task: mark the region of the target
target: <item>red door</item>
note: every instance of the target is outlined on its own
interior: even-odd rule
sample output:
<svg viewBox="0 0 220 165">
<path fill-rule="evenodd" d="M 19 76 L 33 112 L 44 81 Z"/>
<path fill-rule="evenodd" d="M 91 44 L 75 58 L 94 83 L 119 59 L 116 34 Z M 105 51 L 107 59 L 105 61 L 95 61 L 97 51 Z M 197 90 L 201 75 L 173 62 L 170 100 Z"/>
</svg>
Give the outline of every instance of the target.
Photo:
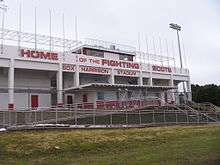
<svg viewBox="0 0 220 165">
<path fill-rule="evenodd" d="M 31 107 L 33 108 L 37 108 L 38 106 L 38 95 L 31 95 Z"/>
</svg>

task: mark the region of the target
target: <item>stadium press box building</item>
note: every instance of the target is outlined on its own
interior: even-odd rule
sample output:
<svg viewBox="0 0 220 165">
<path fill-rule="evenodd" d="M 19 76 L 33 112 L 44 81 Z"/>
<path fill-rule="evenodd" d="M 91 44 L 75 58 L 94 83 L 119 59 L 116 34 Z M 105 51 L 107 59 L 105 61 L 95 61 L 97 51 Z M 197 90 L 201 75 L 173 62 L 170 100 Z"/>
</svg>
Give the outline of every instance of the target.
<svg viewBox="0 0 220 165">
<path fill-rule="evenodd" d="M 127 107 L 133 108 L 147 106 L 162 105 L 167 103 L 174 104 L 178 103 L 177 87 L 179 83 L 184 82 L 187 88 L 188 98 L 190 101 L 190 78 L 188 69 L 183 69 L 167 65 L 149 62 L 154 58 L 162 59 L 162 63 L 166 58 L 162 56 L 152 55 L 145 53 L 137 52 L 133 47 L 97 40 L 88 39 L 87 42 L 71 41 L 66 39 L 20 32 L 3 29 L 0 59 L 0 109 L 25 109 L 56 106 L 76 105 L 77 108 L 100 109 L 117 109 Z M 59 50 L 54 49 L 59 46 Z M 146 58 L 140 59 L 145 55 Z"/>
</svg>

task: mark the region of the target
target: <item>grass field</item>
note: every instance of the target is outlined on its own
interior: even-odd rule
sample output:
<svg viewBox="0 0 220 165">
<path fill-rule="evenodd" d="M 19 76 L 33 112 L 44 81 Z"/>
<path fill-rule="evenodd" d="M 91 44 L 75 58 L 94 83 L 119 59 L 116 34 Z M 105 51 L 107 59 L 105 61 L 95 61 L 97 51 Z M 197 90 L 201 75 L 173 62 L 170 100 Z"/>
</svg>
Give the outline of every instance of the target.
<svg viewBox="0 0 220 165">
<path fill-rule="evenodd" d="M 0 134 L 0 164 L 11 165 L 9 164 L 30 165 L 28 164 L 45 165 L 90 164 L 139 164 L 149 165 L 153 164 L 168 165 L 186 165 L 190 164 L 195 165 L 220 165 L 220 125 L 205 125 L 203 126 L 176 126 L 148 128 L 116 129 L 109 129 L 103 130 L 99 129 L 87 130 L 62 130 L 15 132 L 4 133 Z"/>
</svg>

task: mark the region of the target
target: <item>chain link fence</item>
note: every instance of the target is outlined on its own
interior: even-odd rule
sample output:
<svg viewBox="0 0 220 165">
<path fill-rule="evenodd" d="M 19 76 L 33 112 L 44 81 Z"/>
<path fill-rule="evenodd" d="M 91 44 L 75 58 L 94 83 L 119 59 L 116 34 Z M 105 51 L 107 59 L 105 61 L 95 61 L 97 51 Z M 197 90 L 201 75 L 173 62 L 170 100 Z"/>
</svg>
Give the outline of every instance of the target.
<svg viewBox="0 0 220 165">
<path fill-rule="evenodd" d="M 82 125 L 87 126 L 100 126 L 133 125 L 161 124 L 161 125 L 176 124 L 195 124 L 216 123 L 220 123 L 220 112 L 208 112 L 180 110 L 166 109 L 160 109 L 138 110 L 107 110 L 85 109 L 83 110 L 67 108 L 59 109 L 61 108 L 55 108 L 48 110 L 43 110 L 9 111 L 0 111 L 0 128 L 3 127 L 30 126 L 44 126 L 48 124 L 55 126 L 64 126 L 73 125 L 78 126 Z"/>
</svg>

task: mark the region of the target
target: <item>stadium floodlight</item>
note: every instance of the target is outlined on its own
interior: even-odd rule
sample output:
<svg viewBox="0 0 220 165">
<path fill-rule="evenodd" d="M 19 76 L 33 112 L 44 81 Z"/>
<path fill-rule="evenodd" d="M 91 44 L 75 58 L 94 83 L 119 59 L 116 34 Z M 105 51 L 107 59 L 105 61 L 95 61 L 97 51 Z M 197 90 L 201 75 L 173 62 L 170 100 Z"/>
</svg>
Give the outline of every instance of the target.
<svg viewBox="0 0 220 165">
<path fill-rule="evenodd" d="M 170 28 L 180 31 L 181 31 L 181 26 L 177 24 L 172 23 L 168 24 L 170 25 Z"/>
<path fill-rule="evenodd" d="M 183 67 L 182 60 L 182 56 L 180 42 L 179 35 L 179 31 L 181 31 L 181 26 L 177 24 L 172 23 L 168 24 L 171 25 L 169 27 L 177 31 L 177 35 L 178 45 L 179 50 L 178 48 L 179 51 L 180 63 L 181 70 Z"/>
<path fill-rule="evenodd" d="M 180 44 L 179 31 L 181 31 L 181 26 L 177 24 L 173 23 L 171 23 L 170 22 L 169 27 L 177 31 L 177 35 L 178 45 L 179 54 L 180 62 L 181 72 L 183 67 L 182 58 L 181 48 Z M 186 92 L 185 85 L 183 81 L 183 88 L 184 94 Z"/>
</svg>

